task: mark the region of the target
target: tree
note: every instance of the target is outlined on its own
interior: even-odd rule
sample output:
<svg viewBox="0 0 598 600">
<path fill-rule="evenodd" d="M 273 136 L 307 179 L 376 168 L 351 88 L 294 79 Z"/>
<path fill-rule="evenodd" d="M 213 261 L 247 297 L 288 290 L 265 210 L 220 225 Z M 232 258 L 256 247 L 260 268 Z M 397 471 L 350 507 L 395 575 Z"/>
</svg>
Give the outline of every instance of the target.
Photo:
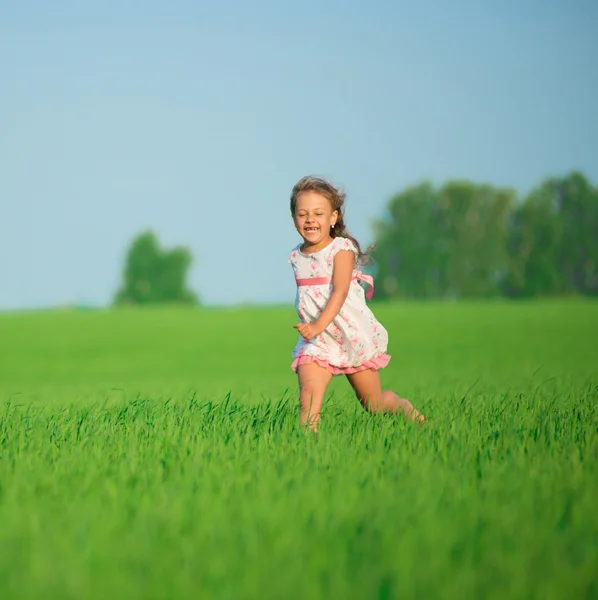
<svg viewBox="0 0 598 600">
<path fill-rule="evenodd" d="M 438 273 L 438 257 L 441 252 L 437 246 L 436 193 L 431 184 L 425 182 L 417 186 L 410 187 L 390 200 L 385 218 L 376 224 L 376 246 L 375 257 L 379 270 L 379 278 L 382 284 L 376 293 L 377 297 L 393 296 L 422 297 L 433 297 L 441 294 Z"/>
<path fill-rule="evenodd" d="M 582 174 L 574 172 L 565 177 L 547 179 L 529 193 L 525 199 L 514 211 L 511 218 L 508 247 L 510 258 L 510 269 L 505 291 L 514 296 L 556 295 L 565 293 L 598 294 L 598 188 L 592 186 Z"/>
<path fill-rule="evenodd" d="M 598 294 L 598 187 L 592 187 L 588 181 L 581 173 L 573 172 L 568 177 L 549 180 L 546 185 L 552 196 L 556 211 L 562 224 L 561 244 L 558 257 L 564 289 L 568 292 L 575 291 L 584 294 Z"/>
<path fill-rule="evenodd" d="M 508 256 L 506 251 L 507 229 L 508 218 L 515 196 L 513 190 L 463 181 L 453 181 L 444 185 L 439 192 L 439 207 L 440 237 L 444 242 L 445 257 L 443 274 L 445 287 L 450 297 L 490 297 L 500 294 L 500 283 L 506 275 L 508 267 Z"/>
<path fill-rule="evenodd" d="M 192 262 L 192 258 L 188 249 L 180 247 L 165 252 L 161 249 L 157 239 L 153 232 L 147 231 L 137 236 L 130 245 L 125 263 L 122 288 L 118 292 L 115 298 L 115 304 L 142 304 L 173 303 L 194 304 L 198 302 L 196 295 L 186 287 L 187 274 Z"/>
<path fill-rule="evenodd" d="M 525 200 L 513 212 L 510 219 L 508 247 L 509 257 L 509 272 L 505 282 L 505 291 L 508 295 L 528 297 L 559 294 L 565 290 L 560 276 L 557 259 L 562 237 L 562 224 L 556 213 L 551 199 L 541 187 L 532 191 Z"/>
<path fill-rule="evenodd" d="M 428 182 L 409 188 L 393 197 L 389 203 L 386 218 L 377 224 L 377 244 L 376 259 L 379 263 L 382 286 L 380 296 L 425 297 L 451 297 L 492 296 L 501 293 L 500 285 L 508 270 L 508 256 L 506 249 L 508 215 L 515 196 L 513 191 L 464 181 L 450 181 L 437 190 Z"/>
</svg>

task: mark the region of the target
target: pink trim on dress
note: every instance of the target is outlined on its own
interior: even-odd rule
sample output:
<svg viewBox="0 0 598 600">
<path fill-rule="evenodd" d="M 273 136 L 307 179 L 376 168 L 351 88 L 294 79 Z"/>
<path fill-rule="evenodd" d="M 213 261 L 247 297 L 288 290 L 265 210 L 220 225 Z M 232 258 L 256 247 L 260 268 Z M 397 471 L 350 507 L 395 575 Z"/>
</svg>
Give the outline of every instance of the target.
<svg viewBox="0 0 598 600">
<path fill-rule="evenodd" d="M 324 285 L 332 284 L 332 278 L 326 277 L 312 277 L 310 278 L 297 278 L 296 280 L 297 286 L 302 287 Z M 374 293 L 374 281 L 372 277 L 364 274 L 361 270 L 357 270 L 352 277 L 353 282 L 364 281 L 369 287 L 366 293 L 367 300 L 371 301 Z"/>
<path fill-rule="evenodd" d="M 332 279 L 327 277 L 315 277 L 311 278 L 300 278 L 296 279 L 297 286 L 302 287 L 323 285 L 327 285 L 332 283 Z"/>
<path fill-rule="evenodd" d="M 370 369 L 374 370 L 378 370 L 386 367 L 391 359 L 390 355 L 383 353 L 372 359 L 368 360 L 356 367 L 348 367 L 342 368 L 331 365 L 326 361 L 310 355 L 305 354 L 295 359 L 291 366 L 292 370 L 296 373 L 299 366 L 315 362 L 320 366 L 326 369 L 334 375 L 346 375 L 355 373 Z"/>
</svg>

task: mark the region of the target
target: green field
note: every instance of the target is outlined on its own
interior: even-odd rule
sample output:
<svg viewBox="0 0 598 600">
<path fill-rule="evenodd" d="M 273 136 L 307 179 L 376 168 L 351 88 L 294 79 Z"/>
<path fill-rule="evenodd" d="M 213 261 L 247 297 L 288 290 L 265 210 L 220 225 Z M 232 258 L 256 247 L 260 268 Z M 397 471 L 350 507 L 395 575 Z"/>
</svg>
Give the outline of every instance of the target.
<svg viewBox="0 0 598 600">
<path fill-rule="evenodd" d="M 297 428 L 296 381 L 288 365 L 296 337 L 293 308 L 243 309 L 149 309 L 0 315 L 0 598 L 113 599 L 164 598 L 271 599 L 587 599 L 598 597 L 598 303 L 571 301 L 522 303 L 374 305 L 375 313 L 390 331 L 392 362 L 382 375 L 383 383 L 407 397 L 430 418 L 423 428 L 392 417 L 373 417 L 361 411 L 343 379 L 335 379 L 324 411 L 318 443 Z"/>
</svg>

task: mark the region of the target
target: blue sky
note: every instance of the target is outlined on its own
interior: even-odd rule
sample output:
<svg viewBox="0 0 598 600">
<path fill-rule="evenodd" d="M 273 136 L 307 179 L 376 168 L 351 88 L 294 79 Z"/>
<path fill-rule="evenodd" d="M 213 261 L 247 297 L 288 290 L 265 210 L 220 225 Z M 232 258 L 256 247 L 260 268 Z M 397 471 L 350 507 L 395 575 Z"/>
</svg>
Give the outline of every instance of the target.
<svg viewBox="0 0 598 600">
<path fill-rule="evenodd" d="M 289 216 L 288 197 L 295 180 L 310 172 L 328 177 L 348 190 L 347 221 L 351 232 L 365 243 L 372 241 L 371 221 L 380 216 L 389 197 L 405 186 L 427 178 L 439 182 L 459 176 L 527 190 L 545 177 L 580 169 L 598 184 L 598 3 L 592 0 L 556 0 L 350 1 L 156 1 L 106 0 L 101 2 L 0 0 L 0 309 L 31 308 L 73 303 L 107 305 L 118 286 L 126 247 L 136 232 L 153 228 L 165 246 L 187 244 L 196 257 L 189 282 L 208 304 L 247 302 L 292 302 L 295 290 L 286 255 L 298 241 Z"/>
</svg>

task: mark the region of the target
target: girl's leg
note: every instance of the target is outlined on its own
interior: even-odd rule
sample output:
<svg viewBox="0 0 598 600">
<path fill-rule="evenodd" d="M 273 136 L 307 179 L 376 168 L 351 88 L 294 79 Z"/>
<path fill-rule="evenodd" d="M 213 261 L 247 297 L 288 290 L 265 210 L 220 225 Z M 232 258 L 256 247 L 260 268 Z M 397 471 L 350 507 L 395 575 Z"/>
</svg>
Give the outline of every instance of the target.
<svg viewBox="0 0 598 600">
<path fill-rule="evenodd" d="M 314 363 L 299 366 L 297 370 L 300 388 L 300 421 L 302 426 L 306 426 L 313 431 L 316 432 L 325 393 L 333 375 L 326 369 Z"/>
<path fill-rule="evenodd" d="M 354 374 L 346 375 L 364 409 L 371 413 L 386 412 L 392 413 L 403 412 L 406 418 L 423 423 L 425 419 L 424 415 L 418 412 L 408 400 L 400 397 L 392 391 L 382 390 L 378 371 L 370 370 L 365 370 Z"/>
</svg>

